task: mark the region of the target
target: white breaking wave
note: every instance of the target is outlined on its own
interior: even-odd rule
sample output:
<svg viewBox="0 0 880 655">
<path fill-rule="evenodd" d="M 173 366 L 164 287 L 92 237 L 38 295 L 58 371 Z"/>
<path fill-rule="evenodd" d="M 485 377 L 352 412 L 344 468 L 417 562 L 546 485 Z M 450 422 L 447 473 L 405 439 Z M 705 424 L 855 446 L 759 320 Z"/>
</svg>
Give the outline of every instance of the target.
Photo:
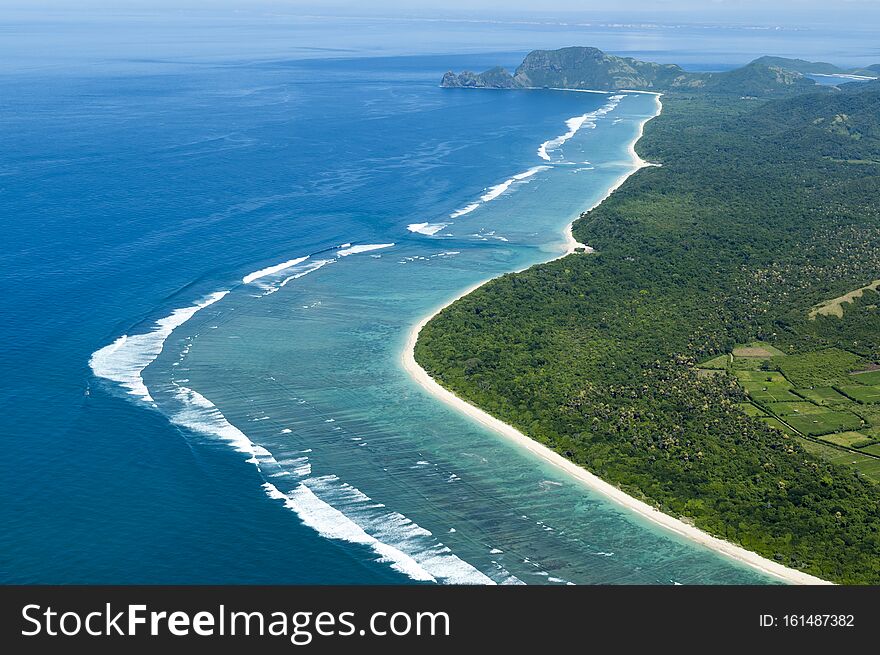
<svg viewBox="0 0 880 655">
<path fill-rule="evenodd" d="M 595 128 L 596 124 L 596 120 L 607 114 L 613 110 L 626 95 L 614 95 L 609 98 L 609 102 L 602 107 L 591 112 L 586 113 L 580 116 L 576 116 L 566 120 L 566 125 L 569 129 L 566 133 L 555 138 L 544 142 L 538 148 L 538 156 L 547 161 L 552 161 L 549 152 L 560 148 L 563 144 L 574 136 L 579 130 L 585 126 L 589 128 Z"/>
<path fill-rule="evenodd" d="M 368 244 L 351 246 L 338 252 L 338 257 L 345 257 L 354 254 L 392 247 L 396 244 L 393 243 L 388 243 L 384 244 Z"/>
<path fill-rule="evenodd" d="M 179 385 L 174 397 L 182 403 L 182 408 L 171 416 L 171 422 L 196 432 L 213 437 L 218 437 L 232 445 L 236 451 L 250 455 L 249 463 L 257 463 L 258 447 L 240 430 L 227 421 L 218 408 L 209 400 L 194 390 Z M 261 449 L 264 455 L 269 453 L 265 449 Z"/>
<path fill-rule="evenodd" d="M 168 316 L 158 320 L 151 331 L 145 334 L 123 335 L 111 344 L 100 349 L 93 353 L 89 361 L 90 368 L 96 376 L 118 383 L 132 395 L 152 404 L 153 400 L 141 376 L 145 368 L 157 358 L 162 351 L 166 340 L 175 329 L 187 321 L 200 310 L 222 299 L 229 291 L 219 291 L 210 295 L 196 305 L 176 309 Z"/>
<path fill-rule="evenodd" d="M 425 222 L 423 223 L 416 223 L 408 225 L 407 229 L 412 232 L 432 236 L 449 225 L 445 223 L 438 223 L 434 224 Z"/>
<path fill-rule="evenodd" d="M 314 271 L 319 269 L 328 264 L 331 264 L 337 261 L 336 259 L 326 259 L 324 260 L 313 260 L 301 270 L 296 273 L 285 278 L 278 284 L 274 286 L 269 285 L 262 287 L 267 289 L 264 295 L 268 295 L 277 291 L 281 288 L 287 285 L 290 281 L 298 279 Z"/>
<path fill-rule="evenodd" d="M 293 490 L 285 493 L 267 481 L 263 486 L 269 496 L 283 501 L 303 522 L 323 536 L 369 546 L 384 563 L 416 580 L 456 584 L 496 584 L 494 580 L 454 554 L 428 531 L 401 514 L 389 511 L 350 485 L 333 476 L 311 478 L 311 463 L 303 450 L 297 456 L 278 462 L 270 451 L 254 442 L 241 430 L 229 422 L 212 402 L 194 390 L 179 384 L 182 380 L 175 383 L 174 399 L 180 404 L 169 416 L 171 422 L 194 432 L 225 441 L 257 467 L 266 480 L 300 480 Z M 202 309 L 222 299 L 230 292 L 225 290 L 212 294 L 194 306 L 176 309 L 168 316 L 157 321 L 153 329 L 146 334 L 124 335 L 109 345 L 93 353 L 89 363 L 95 375 L 118 383 L 131 394 L 156 406 L 142 378 L 142 371 L 158 357 L 171 333 Z M 246 283 L 280 272 L 308 260 L 304 257 L 255 272 L 244 279 Z M 371 244 L 360 246 L 344 245 L 342 256 L 388 247 L 395 244 Z M 307 269 L 288 277 L 282 284 L 337 259 L 311 261 Z M 347 506 L 340 510 L 320 497 L 342 500 Z M 519 582 L 513 576 L 502 579 L 503 584 Z M 289 434 L 292 430 L 285 428 L 282 433 Z"/>
<path fill-rule="evenodd" d="M 492 579 L 452 553 L 450 549 L 435 539 L 432 533 L 398 512 L 389 511 L 361 491 L 341 481 L 334 475 L 307 479 L 303 484 L 318 495 L 332 498 L 333 505 L 381 543 L 391 544 L 401 551 L 406 553 L 425 571 L 438 581 L 449 584 L 497 584 Z"/>
<path fill-rule="evenodd" d="M 229 422 L 213 403 L 194 390 L 179 386 L 175 394 L 182 407 L 171 416 L 172 422 L 195 432 L 226 441 L 237 451 L 248 455 L 247 461 L 255 465 L 264 476 L 275 479 L 296 476 L 301 479 L 292 490 L 285 493 L 268 481 L 262 486 L 270 498 L 281 500 L 307 525 L 324 537 L 369 546 L 379 557 L 380 561 L 416 580 L 458 584 L 496 584 L 493 580 L 454 554 L 428 531 L 401 514 L 389 511 L 354 487 L 332 475 L 311 478 L 311 465 L 305 451 L 300 451 L 299 456 L 279 461 L 265 448 L 252 442 L 248 436 Z"/>
<path fill-rule="evenodd" d="M 480 197 L 481 202 L 488 202 L 496 198 L 509 189 L 512 184 L 529 178 L 539 172 L 552 167 L 541 165 L 530 168 L 526 171 L 513 176 L 500 184 L 489 188 L 485 194 Z"/>
<path fill-rule="evenodd" d="M 251 273 L 242 278 L 242 283 L 249 284 L 256 280 L 266 276 L 275 274 L 305 261 L 310 257 L 304 256 L 262 269 Z"/>
<path fill-rule="evenodd" d="M 480 203 L 472 203 L 461 209 L 457 210 L 450 214 L 450 218 L 454 219 L 467 214 L 477 209 L 480 205 Z"/>
<path fill-rule="evenodd" d="M 455 219 L 468 214 L 476 210 L 484 203 L 490 202 L 506 192 L 514 183 L 521 182 L 544 170 L 548 170 L 551 166 L 539 165 L 517 174 L 498 184 L 485 189 L 479 200 L 451 213 L 450 218 Z M 448 226 L 448 223 L 432 223 L 424 222 L 411 224 L 406 227 L 409 231 L 431 236 Z"/>
<path fill-rule="evenodd" d="M 397 549 L 381 542 L 368 534 L 359 526 L 333 507 L 320 499 L 305 485 L 301 484 L 286 495 L 270 483 L 266 482 L 263 486 L 267 494 L 271 498 L 283 501 L 285 506 L 295 512 L 303 522 L 324 537 L 368 546 L 379 555 L 380 561 L 389 563 L 391 567 L 416 580 L 436 582 L 436 578 L 420 566 L 414 559 Z"/>
<path fill-rule="evenodd" d="M 246 285 L 266 277 L 275 275 L 309 260 L 311 256 L 307 255 L 289 260 L 248 274 L 242 280 Z M 353 245 L 349 243 L 344 243 L 337 246 L 337 256 L 342 257 L 383 248 L 391 247 L 396 244 L 375 244 Z M 311 263 L 306 269 L 286 278 L 279 286 L 283 286 L 292 279 L 296 279 L 335 260 L 317 260 L 313 267 Z"/>
<path fill-rule="evenodd" d="M 265 292 L 263 296 L 274 293 L 291 282 L 319 269 L 328 264 L 334 263 L 340 258 L 355 254 L 391 247 L 395 243 L 353 245 L 349 243 L 343 243 L 335 247 L 337 251 L 335 258 L 312 260 L 309 255 L 293 259 L 256 271 L 245 276 L 242 280 L 245 284 L 253 283 L 271 276 L 271 281 L 261 281 L 256 285 Z M 279 282 L 279 274 L 290 269 L 296 269 L 293 273 L 285 277 Z"/>
</svg>

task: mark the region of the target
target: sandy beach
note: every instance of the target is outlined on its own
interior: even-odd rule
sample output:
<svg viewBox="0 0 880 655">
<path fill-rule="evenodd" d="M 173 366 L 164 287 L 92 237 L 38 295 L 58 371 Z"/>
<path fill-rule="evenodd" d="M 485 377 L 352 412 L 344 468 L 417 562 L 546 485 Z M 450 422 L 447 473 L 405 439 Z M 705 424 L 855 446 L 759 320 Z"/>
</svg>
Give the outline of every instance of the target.
<svg viewBox="0 0 880 655">
<path fill-rule="evenodd" d="M 402 355 L 403 367 L 421 387 L 449 405 L 562 470 L 581 483 L 626 508 L 668 530 L 737 561 L 792 584 L 832 584 L 817 577 L 786 567 L 741 547 L 711 535 L 687 523 L 664 513 L 624 492 L 505 423 L 460 398 L 436 382 L 415 362 L 414 349 L 418 336 L 425 324 L 445 307 L 489 281 L 485 280 L 473 286 L 417 323 L 409 333 Z M 657 112 L 641 122 L 636 138 L 629 145 L 633 169 L 621 176 L 601 199 L 585 211 L 591 211 L 619 188 L 632 173 L 651 164 L 641 159 L 635 151 L 635 144 L 641 138 L 646 122 L 659 115 L 662 108 L 659 94 L 655 94 L 657 101 Z M 576 248 L 586 248 L 586 252 L 592 251 L 590 247 L 575 241 L 572 232 L 572 224 L 568 224 L 565 233 L 566 238 L 563 250 L 557 259 L 574 253 Z"/>
</svg>

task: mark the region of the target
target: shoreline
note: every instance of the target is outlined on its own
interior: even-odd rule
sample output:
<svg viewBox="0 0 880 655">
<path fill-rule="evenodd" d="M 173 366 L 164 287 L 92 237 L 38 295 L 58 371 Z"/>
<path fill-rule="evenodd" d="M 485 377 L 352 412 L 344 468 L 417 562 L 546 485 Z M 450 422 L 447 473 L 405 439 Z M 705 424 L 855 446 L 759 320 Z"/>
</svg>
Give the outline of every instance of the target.
<svg viewBox="0 0 880 655">
<path fill-rule="evenodd" d="M 415 360 L 414 349 L 419 333 L 430 320 L 448 306 L 495 278 L 489 278 L 470 287 L 416 323 L 408 334 L 401 358 L 404 370 L 427 392 L 486 427 L 519 445 L 538 457 L 560 469 L 588 488 L 661 527 L 734 560 L 791 584 L 812 585 L 832 583 L 812 575 L 783 566 L 747 549 L 709 534 L 683 521 L 669 515 L 628 494 L 492 415 L 462 399 L 435 381 Z M 599 200 L 581 214 L 591 211 L 600 205 L 634 173 L 645 167 L 654 165 L 641 159 L 635 151 L 635 145 L 641 138 L 648 121 L 660 115 L 662 109 L 661 94 L 655 94 L 657 106 L 656 113 L 641 122 L 636 137 L 630 142 L 628 150 L 632 158 L 633 168 L 617 180 Z M 564 253 L 543 263 L 547 263 L 574 253 L 577 248 L 586 248 L 586 253 L 593 252 L 592 248 L 574 240 L 572 220 L 565 229 Z"/>
</svg>

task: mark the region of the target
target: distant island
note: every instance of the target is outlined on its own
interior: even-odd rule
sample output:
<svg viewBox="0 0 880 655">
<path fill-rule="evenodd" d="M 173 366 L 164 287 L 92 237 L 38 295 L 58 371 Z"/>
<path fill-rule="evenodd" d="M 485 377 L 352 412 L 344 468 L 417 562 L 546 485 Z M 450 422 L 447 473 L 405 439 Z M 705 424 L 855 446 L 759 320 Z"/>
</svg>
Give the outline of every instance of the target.
<svg viewBox="0 0 880 655">
<path fill-rule="evenodd" d="M 809 91 L 828 91 L 806 75 L 845 75 L 868 78 L 880 76 L 880 64 L 863 69 L 847 71 L 829 64 L 777 57 L 762 57 L 741 68 L 726 72 L 689 72 L 674 64 L 661 64 L 612 55 L 592 47 L 568 47 L 556 50 L 537 50 L 530 52 L 512 75 L 504 68 L 496 67 L 480 73 L 466 71 L 459 74 L 449 71 L 442 77 L 441 86 L 449 88 L 493 88 L 497 89 L 556 88 L 612 91 L 620 90 L 671 91 L 743 95 L 764 97 L 789 95 Z"/>
<path fill-rule="evenodd" d="M 880 585 L 880 202 L 880 81 L 817 85 L 806 74 L 875 77 L 880 65 L 848 71 L 829 64 L 768 56 L 726 73 L 689 73 L 680 68 L 608 55 L 592 47 L 531 52 L 512 76 L 503 69 L 443 76 L 444 87 L 636 90 L 663 92 L 663 114 L 651 121 L 637 147 L 640 156 L 662 166 L 644 167 L 597 207 L 573 223 L 573 238 L 596 249 L 591 255 L 578 252 L 488 282 L 440 311 L 413 337 L 415 361 L 444 388 L 609 484 L 675 519 L 795 571 L 838 583 Z"/>
</svg>

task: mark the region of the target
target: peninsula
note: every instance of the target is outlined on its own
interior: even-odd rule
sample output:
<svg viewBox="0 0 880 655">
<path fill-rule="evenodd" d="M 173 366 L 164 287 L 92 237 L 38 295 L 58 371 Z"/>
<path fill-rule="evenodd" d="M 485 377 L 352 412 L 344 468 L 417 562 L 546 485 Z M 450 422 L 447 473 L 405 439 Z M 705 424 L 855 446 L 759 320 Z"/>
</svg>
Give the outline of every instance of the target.
<svg viewBox="0 0 880 655">
<path fill-rule="evenodd" d="M 640 156 L 663 166 L 644 168 L 573 225 L 573 239 L 596 248 L 489 281 L 440 311 L 411 335 L 414 359 L 446 393 L 475 407 L 476 417 L 510 435 L 527 435 L 546 457 L 601 482 L 609 495 L 625 494 L 693 538 L 759 567 L 763 561 L 789 571 L 789 582 L 880 583 L 880 373 L 880 295 L 874 282 L 880 269 L 880 85 L 876 81 L 821 87 L 786 62 L 760 60 L 725 74 L 697 74 L 605 54 L 592 48 L 569 49 L 531 53 L 513 76 L 497 70 L 479 76 L 446 74 L 443 86 L 533 87 L 665 90 L 663 115 L 651 121 L 637 147 Z"/>
<path fill-rule="evenodd" d="M 482 73 L 464 72 L 459 74 L 449 71 L 442 77 L 441 86 L 449 88 L 485 88 L 508 89 L 541 88 L 594 90 L 636 90 L 744 95 L 766 97 L 789 95 L 806 91 L 831 92 L 830 88 L 819 86 L 809 75 L 836 75 L 864 78 L 880 76 L 880 65 L 854 71 L 845 71 L 829 64 L 777 57 L 762 57 L 743 67 L 725 72 L 688 72 L 675 64 L 661 64 L 612 55 L 591 47 L 568 47 L 553 51 L 537 50 L 530 52 L 513 74 L 500 67 L 492 68 Z"/>
</svg>

